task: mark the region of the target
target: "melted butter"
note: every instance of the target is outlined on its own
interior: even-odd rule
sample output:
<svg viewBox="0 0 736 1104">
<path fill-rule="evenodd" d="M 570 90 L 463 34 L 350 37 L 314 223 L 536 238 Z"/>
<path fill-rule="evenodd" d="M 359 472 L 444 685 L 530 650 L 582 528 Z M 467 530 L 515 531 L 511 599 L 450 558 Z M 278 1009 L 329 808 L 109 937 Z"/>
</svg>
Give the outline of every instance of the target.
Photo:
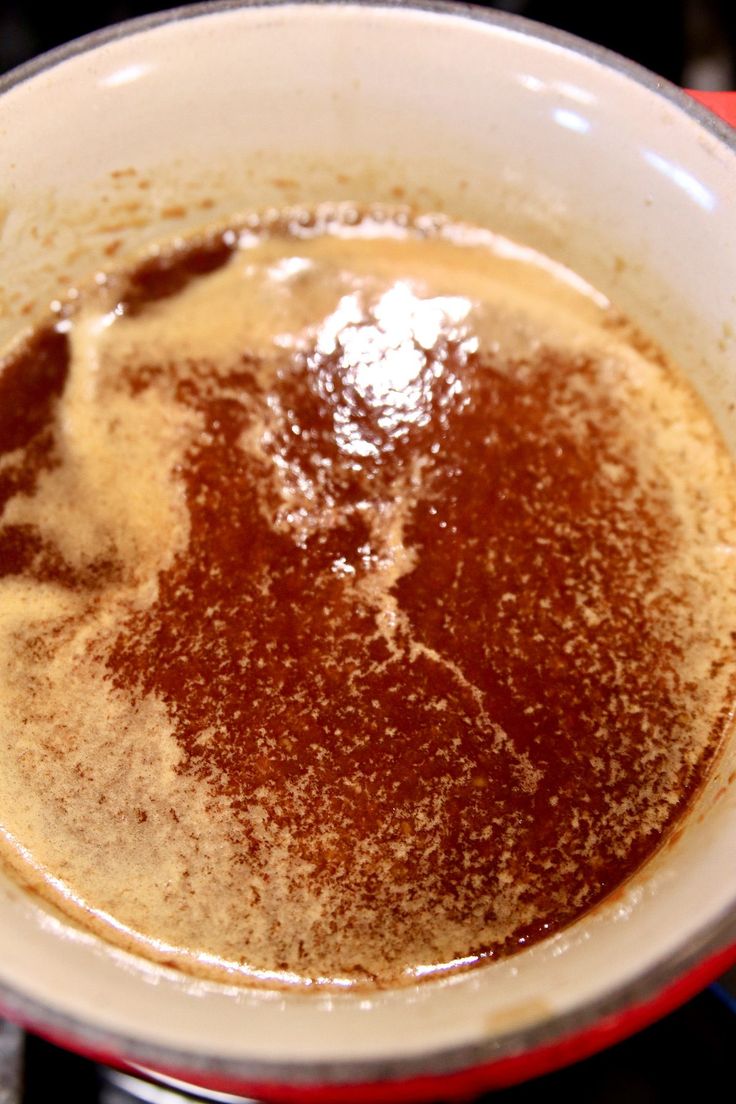
<svg viewBox="0 0 736 1104">
<path fill-rule="evenodd" d="M 431 220 L 337 219 L 326 214 L 231 232 L 229 257 L 165 295 L 141 294 L 131 310 L 124 275 L 85 296 L 66 322 L 70 358 L 66 382 L 45 426 L 0 456 L 0 819 L 8 862 L 57 904 L 113 941 L 202 974 L 250 983 L 393 984 L 509 953 L 573 920 L 642 863 L 691 796 L 718 743 L 730 710 L 736 601 L 730 566 L 736 540 L 734 471 L 703 408 L 669 365 L 639 352 L 602 297 L 552 261 L 481 230 Z M 13 378 L 11 354 L 0 383 Z"/>
</svg>

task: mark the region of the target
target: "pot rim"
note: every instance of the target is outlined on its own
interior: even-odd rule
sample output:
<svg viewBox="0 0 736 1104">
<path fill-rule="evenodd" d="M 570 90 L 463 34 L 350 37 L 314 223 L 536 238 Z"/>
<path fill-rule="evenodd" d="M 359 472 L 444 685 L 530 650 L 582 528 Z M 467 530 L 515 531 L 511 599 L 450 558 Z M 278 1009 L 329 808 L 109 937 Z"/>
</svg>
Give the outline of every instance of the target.
<svg viewBox="0 0 736 1104">
<path fill-rule="evenodd" d="M 727 909 L 694 941 L 664 957 L 641 976 L 580 1007 L 537 1024 L 475 1043 L 408 1058 L 279 1062 L 226 1057 L 156 1044 L 114 1030 L 102 1029 L 73 1014 L 59 1011 L 0 982 L 0 1012 L 46 1040 L 96 1061 L 155 1077 L 158 1072 L 181 1081 L 225 1092 L 243 1092 L 264 1099 L 344 1104 L 342 1093 L 349 1092 L 351 1104 L 430 1100 L 452 1093 L 464 1094 L 505 1087 L 540 1075 L 589 1056 L 620 1041 L 685 1003 L 736 963 L 736 914 Z"/>
<path fill-rule="evenodd" d="M 351 1100 L 423 1100 L 451 1087 L 457 1092 L 510 1084 L 581 1058 L 625 1037 L 684 1002 L 736 961 L 736 900 L 697 933 L 652 965 L 647 972 L 574 1009 L 532 1025 L 477 1042 L 404 1058 L 306 1061 L 261 1061 L 179 1049 L 92 1025 L 83 1018 L 52 1007 L 0 982 L 0 1009 L 12 1019 L 57 1043 L 113 1065 L 142 1063 L 179 1077 L 198 1076 L 224 1088 L 271 1089 L 290 1101 L 302 1089 L 310 1100 L 339 1100 L 334 1091 L 351 1087 Z M 680 109 L 735 154 L 736 130 L 674 84 L 606 48 L 520 16 L 452 0 L 209 0 L 152 13 L 96 30 L 27 61 L 0 78 L 0 95 L 72 58 L 110 43 L 174 22 L 241 9 L 304 6 L 384 9 L 452 16 L 510 31 L 571 51 L 619 73 Z"/>
<path fill-rule="evenodd" d="M 565 31 L 513 13 L 487 8 L 465 0 L 199 0 L 191 4 L 169 8 L 115 23 L 78 37 L 28 60 L 0 76 L 0 96 L 22 83 L 72 58 L 110 43 L 165 24 L 241 9 L 293 6 L 343 7 L 422 11 L 432 14 L 459 16 L 471 21 L 498 27 L 550 43 L 579 54 L 628 77 L 666 99 L 691 116 L 736 153 L 736 129 L 675 84 L 612 50 Z"/>
</svg>

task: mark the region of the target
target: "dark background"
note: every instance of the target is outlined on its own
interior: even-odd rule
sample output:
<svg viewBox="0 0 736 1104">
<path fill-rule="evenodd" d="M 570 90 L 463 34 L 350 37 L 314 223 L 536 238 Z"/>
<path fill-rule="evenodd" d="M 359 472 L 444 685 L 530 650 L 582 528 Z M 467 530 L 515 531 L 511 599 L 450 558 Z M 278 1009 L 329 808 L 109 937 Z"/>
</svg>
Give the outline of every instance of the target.
<svg viewBox="0 0 736 1104">
<path fill-rule="evenodd" d="M 559 1098 L 570 1104 L 671 1104 L 678 1101 L 712 1101 L 733 1097 L 736 1074 L 736 998 L 736 970 L 720 986 L 712 987 L 671 1015 L 627 1041 L 568 1069 L 492 1096 L 493 1104 L 537 1104 Z M 622 0 L 581 3 L 570 0 L 503 0 L 485 6 L 514 12 L 563 29 L 612 49 L 685 87 L 715 90 L 736 89 L 736 0 Z M 31 1037 L 9 1033 L 4 1062 L 0 1023 L 0 1104 L 48 1104 L 59 1099 L 80 1104 L 121 1104 L 121 1096 L 94 1066 Z M 66 41 L 110 24 L 172 6 L 137 0 L 102 0 L 92 8 L 80 3 L 49 4 L 44 0 L 0 0 L 0 73 Z"/>
</svg>

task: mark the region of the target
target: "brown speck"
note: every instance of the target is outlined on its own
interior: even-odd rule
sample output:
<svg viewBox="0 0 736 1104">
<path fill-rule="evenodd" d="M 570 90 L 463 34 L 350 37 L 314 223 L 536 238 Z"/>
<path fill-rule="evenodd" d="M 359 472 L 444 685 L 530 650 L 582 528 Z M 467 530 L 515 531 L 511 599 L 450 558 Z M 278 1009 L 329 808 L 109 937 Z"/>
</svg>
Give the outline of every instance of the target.
<svg viewBox="0 0 736 1104">
<path fill-rule="evenodd" d="M 389 191 L 393 198 L 399 199 L 403 199 L 405 196 L 405 189 L 400 186 L 395 186 Z"/>
<path fill-rule="evenodd" d="M 733 342 L 735 334 L 732 326 L 727 322 L 722 324 L 721 333 L 718 343 L 719 350 L 724 353 L 728 351 L 729 345 Z"/>
<path fill-rule="evenodd" d="M 291 189 L 297 187 L 297 181 L 290 178 L 274 178 L 270 181 L 274 187 L 281 189 Z"/>
<path fill-rule="evenodd" d="M 161 216 L 164 218 L 170 219 L 183 218 L 187 213 L 186 208 L 181 205 L 172 205 L 166 207 L 161 210 Z"/>
<path fill-rule="evenodd" d="M 133 228 L 145 227 L 147 224 L 147 220 L 143 218 L 139 218 L 102 225 L 97 229 L 103 234 L 113 234 L 127 231 Z"/>
<path fill-rule="evenodd" d="M 122 244 L 122 239 L 118 238 L 108 243 L 108 244 L 103 251 L 106 256 L 111 257 L 117 253 Z"/>
<path fill-rule="evenodd" d="M 128 167 L 126 168 L 113 170 L 110 174 L 112 178 L 119 179 L 136 175 L 138 171 L 133 167 Z"/>
</svg>

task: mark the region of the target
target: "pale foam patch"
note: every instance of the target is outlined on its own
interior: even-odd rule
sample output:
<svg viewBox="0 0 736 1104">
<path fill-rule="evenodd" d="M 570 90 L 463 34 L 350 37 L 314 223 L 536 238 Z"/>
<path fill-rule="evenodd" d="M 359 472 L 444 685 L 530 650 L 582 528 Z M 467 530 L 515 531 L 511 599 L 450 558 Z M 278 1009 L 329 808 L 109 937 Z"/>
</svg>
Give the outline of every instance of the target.
<svg viewBox="0 0 736 1104">
<path fill-rule="evenodd" d="M 149 578 L 170 564 L 174 555 L 186 546 L 188 520 L 181 487 L 172 478 L 173 468 L 183 455 L 198 424 L 195 414 L 151 388 L 134 397 L 109 378 L 109 368 L 100 354 L 100 339 L 111 323 L 111 316 L 83 312 L 76 320 L 70 334 L 71 360 L 68 380 L 57 410 L 57 465 L 41 474 L 31 495 L 17 495 L 6 504 L 0 525 L 34 525 L 43 541 L 57 549 L 67 563 L 78 570 L 96 561 L 112 561 L 123 567 L 126 581 Z"/>
<path fill-rule="evenodd" d="M 0 657 L 5 675 L 0 700 L 0 730 L 3 734 L 0 803 L 6 855 L 24 879 L 44 890 L 62 910 L 118 942 L 159 959 L 179 960 L 196 970 L 213 958 L 224 969 L 241 968 L 244 952 L 261 961 L 274 918 L 250 911 L 260 874 L 249 869 L 233 840 L 240 831 L 222 798 L 217 798 L 206 784 L 178 771 L 182 756 L 166 708 L 153 697 L 139 697 L 114 689 L 94 653 L 105 648 L 105 622 L 115 616 L 81 615 L 76 602 L 47 588 L 36 592 L 33 614 L 19 582 L 3 582 Z"/>
</svg>

